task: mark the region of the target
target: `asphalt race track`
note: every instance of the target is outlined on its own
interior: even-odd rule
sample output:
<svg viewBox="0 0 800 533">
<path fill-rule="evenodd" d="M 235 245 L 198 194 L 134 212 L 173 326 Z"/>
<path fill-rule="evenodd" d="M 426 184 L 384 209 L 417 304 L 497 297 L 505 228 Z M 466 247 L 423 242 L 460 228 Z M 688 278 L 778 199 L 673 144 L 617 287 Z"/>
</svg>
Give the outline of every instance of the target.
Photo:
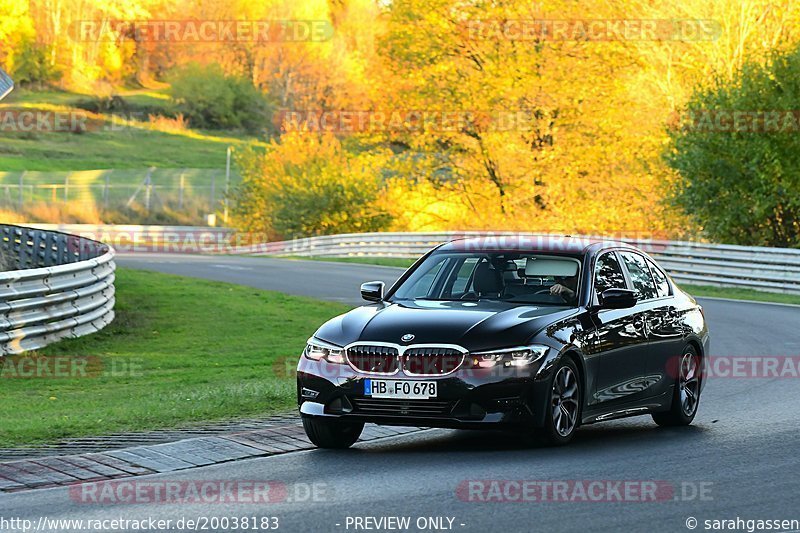
<svg viewBox="0 0 800 533">
<path fill-rule="evenodd" d="M 755 520 L 800 519 L 800 445 L 800 378 L 733 378 L 721 376 L 709 379 L 693 426 L 677 429 L 659 429 L 648 416 L 582 427 L 571 445 L 555 449 L 525 447 L 509 434 L 433 430 L 357 445 L 349 451 L 308 451 L 224 464 L 135 480 L 273 480 L 288 486 L 288 501 L 256 505 L 243 503 L 198 505 L 152 503 L 95 505 L 75 503 L 64 488 L 30 491 L 0 496 L 0 517 L 47 518 L 148 518 L 171 519 L 208 517 L 279 516 L 281 531 L 315 532 L 367 530 L 354 527 L 353 517 L 411 517 L 410 531 L 417 531 L 418 517 L 445 517 L 442 527 L 458 531 L 640 531 L 649 532 L 705 530 L 704 520 Z M 360 282 L 376 279 L 392 282 L 402 270 L 361 265 L 246 257 L 153 255 L 119 255 L 118 265 L 212 279 L 356 304 Z M 702 300 L 712 331 L 712 356 L 795 356 L 800 354 L 800 307 L 712 300 Z M 470 502 L 456 489 L 470 480 L 494 480 L 599 481 L 656 482 L 673 490 L 656 502 L 616 501 L 563 501 Z M 305 489 L 314 483 L 318 501 L 309 503 Z"/>
</svg>

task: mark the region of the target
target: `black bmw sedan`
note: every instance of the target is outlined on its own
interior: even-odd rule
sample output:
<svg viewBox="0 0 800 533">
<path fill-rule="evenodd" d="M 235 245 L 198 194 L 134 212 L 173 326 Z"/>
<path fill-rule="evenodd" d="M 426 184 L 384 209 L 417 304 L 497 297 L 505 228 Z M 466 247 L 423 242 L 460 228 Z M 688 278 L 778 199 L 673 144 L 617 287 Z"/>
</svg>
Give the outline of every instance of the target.
<svg viewBox="0 0 800 533">
<path fill-rule="evenodd" d="M 364 283 L 360 295 L 370 303 L 324 323 L 309 340 L 298 365 L 298 401 L 306 434 L 317 447 L 347 448 L 357 440 L 365 423 L 434 427 L 513 429 L 552 445 L 567 444 L 580 425 L 648 413 L 658 425 L 689 425 L 695 417 L 704 383 L 702 371 L 710 336 L 700 305 L 676 285 L 659 265 L 644 252 L 625 243 L 547 236 L 494 239 L 477 238 L 454 241 L 435 248 L 412 265 L 387 292 L 381 282 Z"/>
</svg>

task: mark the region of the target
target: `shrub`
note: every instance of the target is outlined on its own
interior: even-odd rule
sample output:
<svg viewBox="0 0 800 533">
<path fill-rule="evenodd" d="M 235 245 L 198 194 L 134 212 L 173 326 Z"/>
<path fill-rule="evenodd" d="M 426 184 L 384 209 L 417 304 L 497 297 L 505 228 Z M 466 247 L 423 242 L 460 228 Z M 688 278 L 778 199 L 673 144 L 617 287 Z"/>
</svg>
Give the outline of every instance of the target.
<svg viewBox="0 0 800 533">
<path fill-rule="evenodd" d="M 379 198 L 382 192 L 380 169 L 385 155 L 380 153 L 364 154 L 351 153 L 331 134 L 320 135 L 301 132 L 290 132 L 283 135 L 279 143 L 273 143 L 265 154 L 252 150 L 238 156 L 238 162 L 243 181 L 233 195 L 236 203 L 233 214 L 237 226 L 246 231 L 270 234 L 285 238 L 324 234 L 377 231 L 387 229 L 392 219 L 380 206 Z"/>
<path fill-rule="evenodd" d="M 711 88 L 695 92 L 683 114 L 689 119 L 670 131 L 670 144 L 664 155 L 667 162 L 679 175 L 672 192 L 673 202 L 702 227 L 704 234 L 712 240 L 743 245 L 800 246 L 800 139 L 796 104 L 800 99 L 800 49 L 791 53 L 775 56 L 767 65 L 747 64 L 732 81 L 715 83 Z M 752 117 L 754 112 L 777 113 L 779 128 L 758 120 L 751 122 L 740 120 L 738 127 L 733 121 L 735 111 L 745 112 L 739 117 Z"/>
<path fill-rule="evenodd" d="M 177 112 L 183 114 L 193 127 L 217 129 L 241 129 L 251 132 L 259 132 L 267 128 L 269 121 L 268 105 L 264 95 L 245 78 L 225 74 L 219 65 L 203 66 L 193 63 L 175 72 L 172 78 L 171 95 L 175 103 Z"/>
<path fill-rule="evenodd" d="M 52 66 L 48 58 L 49 52 L 49 48 L 36 42 L 32 39 L 24 39 L 19 46 L 19 50 L 15 56 L 14 66 L 12 74 L 16 83 L 21 86 L 35 86 L 40 88 L 55 81 L 60 78 L 61 74 L 57 67 Z"/>
</svg>

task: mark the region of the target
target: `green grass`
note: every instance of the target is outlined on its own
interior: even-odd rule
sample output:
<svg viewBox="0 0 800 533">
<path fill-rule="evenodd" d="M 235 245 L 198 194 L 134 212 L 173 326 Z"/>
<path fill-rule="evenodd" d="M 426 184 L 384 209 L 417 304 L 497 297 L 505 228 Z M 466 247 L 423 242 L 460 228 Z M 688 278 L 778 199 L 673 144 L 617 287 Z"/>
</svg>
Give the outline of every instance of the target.
<svg viewBox="0 0 800 533">
<path fill-rule="evenodd" d="M 3 100 L 3 104 L 43 104 L 76 107 L 81 103 L 96 100 L 98 95 L 90 94 L 82 94 L 68 91 L 48 90 L 37 91 L 20 89 L 16 89 Z M 119 90 L 115 93 L 123 98 L 127 105 L 134 109 L 145 106 L 151 109 L 159 108 L 165 111 L 169 110 L 170 102 L 168 88 L 162 89 L 143 89 Z"/>
<path fill-rule="evenodd" d="M 128 104 L 138 106 L 145 106 L 153 108 L 160 107 L 167 109 L 171 102 L 168 88 L 155 90 L 141 89 L 122 91 L 120 94 Z"/>
<path fill-rule="evenodd" d="M 225 168 L 227 146 L 240 146 L 256 139 L 238 133 L 186 130 L 171 132 L 150 129 L 148 123 L 131 125 L 109 122 L 109 116 L 90 114 L 92 127 L 85 134 L 62 131 L 16 131 L 0 130 L 2 137 L 0 144 L 0 170 L 23 171 L 93 170 L 115 168 L 138 169 L 152 166 L 170 168 Z M 82 117 L 87 113 L 75 107 L 81 100 L 88 100 L 91 96 L 62 92 L 41 92 L 13 91 L 0 105 L 0 111 L 41 110 L 52 112 L 76 112 Z M 165 93 L 155 91 L 136 91 L 122 96 L 135 112 L 136 106 L 156 108 L 166 105 Z M 140 120 L 148 120 L 143 115 Z"/>
<path fill-rule="evenodd" d="M 153 166 L 192 166 L 221 168 L 225 163 L 225 143 L 202 141 L 187 141 L 180 137 L 157 132 L 142 132 L 137 134 L 123 133 L 108 135 L 101 133 L 90 133 L 78 136 L 67 134 L 46 134 L 23 138 L 10 136 L 3 140 L 3 145 L 0 149 L 0 168 L 7 170 L 85 170 L 115 168 L 131 168 Z"/>
<path fill-rule="evenodd" d="M 79 134 L 64 132 L 3 132 L 3 138 L 0 144 L 0 169 L 16 171 L 90 170 L 115 168 L 180 167 L 224 169 L 226 162 L 226 151 L 228 146 L 242 144 L 242 139 L 214 137 L 195 137 L 137 128 L 125 128 L 119 131 L 95 131 Z"/>
<path fill-rule="evenodd" d="M 56 105 L 73 105 L 83 98 L 89 98 L 89 95 L 80 95 L 73 93 L 61 91 L 48 90 L 44 91 L 31 91 L 19 89 L 14 89 L 3 101 L 4 104 L 12 103 L 22 104 L 45 103 Z"/>
<path fill-rule="evenodd" d="M 344 305 L 221 283 L 141 271 L 118 269 L 116 319 L 107 329 L 86 337 L 59 342 L 38 352 L 48 356 L 97 356 L 101 362 L 99 375 L 64 379 L 9 378 L 7 365 L 0 379 L 3 392 L 0 407 L 0 446 L 23 445 L 52 441 L 61 438 L 181 426 L 197 422 L 265 414 L 294 407 L 295 385 L 292 371 L 306 339 L 325 320 L 348 309 Z M 7 359 L 6 365 L 24 356 Z"/>
<path fill-rule="evenodd" d="M 703 297 L 711 297 L 791 304 L 800 304 L 800 295 L 782 294 L 746 289 L 684 284 L 679 284 L 682 288 L 694 296 Z M 299 259 L 370 264 L 375 265 L 408 268 L 416 259 L 385 258 L 375 257 L 355 257 L 339 258 L 286 256 L 287 259 Z"/>
<path fill-rule="evenodd" d="M 235 132 L 205 131 L 179 127 L 159 119 L 152 123 L 147 120 L 148 114 L 167 115 L 171 104 L 166 90 L 122 90 L 126 106 L 137 120 L 124 123 L 108 115 L 84 111 L 77 106 L 93 103 L 93 96 L 66 92 L 46 91 L 42 92 L 14 91 L 0 106 L 0 209 L 19 211 L 21 177 L 23 181 L 21 218 L 37 222 L 60 222 L 69 221 L 125 223 L 203 224 L 205 214 L 221 210 L 225 189 L 225 171 L 227 148 L 251 144 L 265 146 L 254 137 Z M 9 111 L 39 111 L 62 117 L 75 116 L 89 128 L 83 133 L 63 131 L 13 131 L 14 117 Z M 145 213 L 145 194 L 142 188 L 149 167 L 156 167 L 151 176 L 151 212 Z M 234 168 L 229 186 L 234 187 L 241 181 Z"/>
<path fill-rule="evenodd" d="M 800 305 L 800 295 L 784 294 L 759 291 L 749 289 L 731 288 L 698 285 L 680 284 L 680 287 L 696 297 L 711 297 L 733 299 L 755 301 L 779 303 Z"/>
</svg>

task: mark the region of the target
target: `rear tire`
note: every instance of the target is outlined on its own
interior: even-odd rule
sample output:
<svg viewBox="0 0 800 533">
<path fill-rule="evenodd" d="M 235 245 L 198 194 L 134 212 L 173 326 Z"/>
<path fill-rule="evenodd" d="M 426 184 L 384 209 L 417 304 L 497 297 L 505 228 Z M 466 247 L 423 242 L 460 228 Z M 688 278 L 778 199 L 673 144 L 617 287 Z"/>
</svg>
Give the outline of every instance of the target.
<svg viewBox="0 0 800 533">
<path fill-rule="evenodd" d="M 583 398 L 580 377 L 576 364 L 568 357 L 564 357 L 554 370 L 547 403 L 544 407 L 546 411 L 544 427 L 538 430 L 535 435 L 537 441 L 541 444 L 547 446 L 559 446 L 568 444 L 573 438 L 576 431 L 580 424 Z"/>
<path fill-rule="evenodd" d="M 353 445 L 359 438 L 364 428 L 364 423 L 342 420 L 334 418 L 321 418 L 303 417 L 302 421 L 304 429 L 310 441 L 318 447 L 332 449 L 346 449 Z"/>
<path fill-rule="evenodd" d="M 701 360 L 694 347 L 690 346 L 685 347 L 678 363 L 671 406 L 669 411 L 655 413 L 651 416 L 657 425 L 666 427 L 683 426 L 691 424 L 697 412 L 700 399 Z"/>
</svg>

